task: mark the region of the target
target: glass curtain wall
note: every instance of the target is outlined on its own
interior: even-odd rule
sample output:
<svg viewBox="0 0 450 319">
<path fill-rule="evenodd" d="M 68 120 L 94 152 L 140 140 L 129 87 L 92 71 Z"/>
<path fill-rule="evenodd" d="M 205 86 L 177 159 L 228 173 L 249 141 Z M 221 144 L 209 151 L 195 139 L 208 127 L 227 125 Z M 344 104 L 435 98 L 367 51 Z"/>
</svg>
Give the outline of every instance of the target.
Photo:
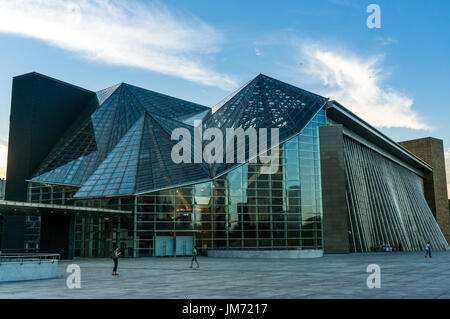
<svg viewBox="0 0 450 319">
<path fill-rule="evenodd" d="M 136 255 L 147 256 L 155 254 L 157 237 L 164 238 L 184 236 L 192 236 L 199 249 L 262 249 L 322 249 L 322 207 L 318 127 L 325 124 L 325 111 L 320 111 L 310 124 L 297 136 L 282 144 L 280 148 L 280 167 L 276 174 L 260 174 L 261 164 L 245 164 L 209 182 L 152 193 L 136 197 Z"/>
<path fill-rule="evenodd" d="M 176 242 L 182 238 L 191 238 L 201 252 L 212 249 L 322 249 L 322 207 L 318 127 L 326 124 L 325 113 L 322 109 L 300 134 L 283 143 L 280 147 L 280 163 L 278 172 L 274 174 L 260 174 L 262 164 L 244 164 L 209 182 L 155 192 L 133 197 L 115 197 L 91 199 L 72 199 L 73 195 L 78 188 L 34 183 L 29 184 L 29 201 L 100 208 L 107 208 L 134 211 L 134 216 L 105 218 L 95 216 L 77 216 L 75 228 L 75 256 L 107 256 L 114 245 L 119 245 L 126 256 L 155 256 L 158 240 L 163 239 L 173 242 L 173 252 L 177 251 Z"/>
<path fill-rule="evenodd" d="M 133 226 L 134 220 L 133 216 L 126 216 L 106 217 L 93 214 L 86 216 L 81 214 L 76 216 L 75 221 L 75 238 L 74 242 L 75 246 L 74 255 L 77 257 L 108 257 L 113 250 L 115 246 L 119 247 L 122 253 L 122 257 L 134 257 L 134 244 L 136 239 L 134 235 L 134 228 Z M 135 205 L 135 199 L 132 197 L 114 197 L 107 198 L 80 200 L 74 200 L 71 204 L 76 206 L 123 210 L 134 211 Z"/>
</svg>

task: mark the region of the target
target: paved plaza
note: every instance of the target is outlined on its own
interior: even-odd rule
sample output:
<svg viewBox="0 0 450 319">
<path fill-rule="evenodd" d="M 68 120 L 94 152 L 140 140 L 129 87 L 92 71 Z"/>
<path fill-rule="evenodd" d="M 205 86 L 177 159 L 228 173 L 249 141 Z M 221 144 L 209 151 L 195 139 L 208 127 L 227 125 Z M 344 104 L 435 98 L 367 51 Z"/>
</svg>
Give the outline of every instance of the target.
<svg viewBox="0 0 450 319">
<path fill-rule="evenodd" d="M 111 276 L 112 259 L 75 259 L 71 261 L 61 261 L 59 267 L 59 277 L 55 279 L 5 283 L 0 283 L 0 298 L 178 298 L 182 299 L 209 298 L 450 298 L 450 252 L 434 252 L 432 259 L 425 259 L 422 252 L 406 253 L 393 253 L 332 255 L 311 259 L 242 259 L 199 257 L 200 269 L 189 269 L 190 258 L 182 257 L 119 259 L 119 276 Z M 81 289 L 69 289 L 66 285 L 67 272 L 66 267 L 73 262 L 81 267 Z M 381 288 L 369 289 L 366 284 L 369 275 L 366 271 L 368 264 L 378 264 L 381 268 Z"/>
</svg>

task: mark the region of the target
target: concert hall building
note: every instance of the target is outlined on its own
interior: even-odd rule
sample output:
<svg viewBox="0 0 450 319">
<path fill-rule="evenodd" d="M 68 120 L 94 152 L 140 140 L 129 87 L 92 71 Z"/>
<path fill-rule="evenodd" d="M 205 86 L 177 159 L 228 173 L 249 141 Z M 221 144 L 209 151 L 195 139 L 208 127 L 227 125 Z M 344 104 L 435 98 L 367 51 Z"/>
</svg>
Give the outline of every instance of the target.
<svg viewBox="0 0 450 319">
<path fill-rule="evenodd" d="M 211 108 L 124 83 L 94 92 L 36 73 L 30 73 L 13 78 L 5 201 L 0 201 L 2 225 L 1 246 L 3 251 L 61 252 L 63 258 L 108 256 L 116 244 L 128 257 L 189 255 L 194 244 L 203 255 L 243 257 L 315 257 L 324 254 L 376 251 L 386 244 L 395 250 L 410 251 L 422 250 L 428 240 L 435 250 L 449 250 L 450 226 L 442 139 L 427 138 L 397 143 L 337 102 L 261 74 Z M 245 163 L 208 162 L 175 163 L 171 157 L 172 148 L 180 141 L 172 139 L 172 132 L 179 127 L 195 133 L 194 121 L 201 121 L 201 129 L 218 128 L 225 137 L 227 128 L 279 128 L 279 145 L 269 145 L 279 158 L 278 171 L 269 175 L 260 169 L 266 164 L 249 160 L 250 151 L 257 146 L 245 143 Z"/>
</svg>

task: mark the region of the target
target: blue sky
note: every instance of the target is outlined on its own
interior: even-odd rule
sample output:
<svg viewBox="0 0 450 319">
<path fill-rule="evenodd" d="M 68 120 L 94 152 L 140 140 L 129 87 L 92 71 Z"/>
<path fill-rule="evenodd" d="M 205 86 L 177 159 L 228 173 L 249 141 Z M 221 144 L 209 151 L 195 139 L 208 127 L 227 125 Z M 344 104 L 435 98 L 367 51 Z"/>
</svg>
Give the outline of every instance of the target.
<svg viewBox="0 0 450 319">
<path fill-rule="evenodd" d="M 397 141 L 430 136 L 443 139 L 447 158 L 450 164 L 449 91 L 450 67 L 450 2 L 446 0 L 388 0 L 357 1 L 345 0 L 246 1 L 170 0 L 162 2 L 148 1 L 56 1 L 0 0 L 0 176 L 4 174 L 5 156 L 7 143 L 12 76 L 35 71 L 93 90 L 98 90 L 120 82 L 126 82 L 212 107 L 231 92 L 258 74 L 262 73 L 337 100 Z M 367 6 L 373 2 L 381 7 L 381 29 L 369 29 L 366 24 Z"/>
</svg>

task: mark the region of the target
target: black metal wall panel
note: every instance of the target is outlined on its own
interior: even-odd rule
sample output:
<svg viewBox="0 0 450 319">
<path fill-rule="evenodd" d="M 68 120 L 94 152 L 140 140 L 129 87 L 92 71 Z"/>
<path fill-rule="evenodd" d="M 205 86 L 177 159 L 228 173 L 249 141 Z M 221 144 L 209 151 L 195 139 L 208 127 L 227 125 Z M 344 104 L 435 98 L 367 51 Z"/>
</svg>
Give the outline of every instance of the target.
<svg viewBox="0 0 450 319">
<path fill-rule="evenodd" d="M 41 253 L 59 253 L 62 259 L 73 259 L 74 233 L 73 235 L 74 221 L 74 215 L 45 215 L 41 217 L 41 227 L 40 250 Z"/>
<path fill-rule="evenodd" d="M 3 221 L 2 242 L 1 240 L 2 247 L 1 249 L 5 251 L 10 250 L 24 250 L 24 241 L 25 227 L 26 217 L 23 215 L 11 215 L 3 214 Z"/>
<path fill-rule="evenodd" d="M 25 180 L 31 177 L 33 173 L 38 167 L 67 129 L 89 103 L 95 95 L 94 93 L 54 79 L 35 73 L 31 73 L 13 79 L 8 156 L 7 181 L 5 199 L 9 200 L 26 201 L 27 193 L 27 185 Z"/>
<path fill-rule="evenodd" d="M 24 181 L 31 177 L 33 173 L 71 124 L 94 97 L 95 93 L 71 85 L 36 73 L 32 73 L 13 78 L 8 154 L 8 160 L 6 190 L 5 195 L 6 200 L 27 201 L 27 183 Z M 2 249 L 24 249 L 24 232 L 25 216 L 18 217 L 5 215 L 3 225 Z"/>
</svg>

